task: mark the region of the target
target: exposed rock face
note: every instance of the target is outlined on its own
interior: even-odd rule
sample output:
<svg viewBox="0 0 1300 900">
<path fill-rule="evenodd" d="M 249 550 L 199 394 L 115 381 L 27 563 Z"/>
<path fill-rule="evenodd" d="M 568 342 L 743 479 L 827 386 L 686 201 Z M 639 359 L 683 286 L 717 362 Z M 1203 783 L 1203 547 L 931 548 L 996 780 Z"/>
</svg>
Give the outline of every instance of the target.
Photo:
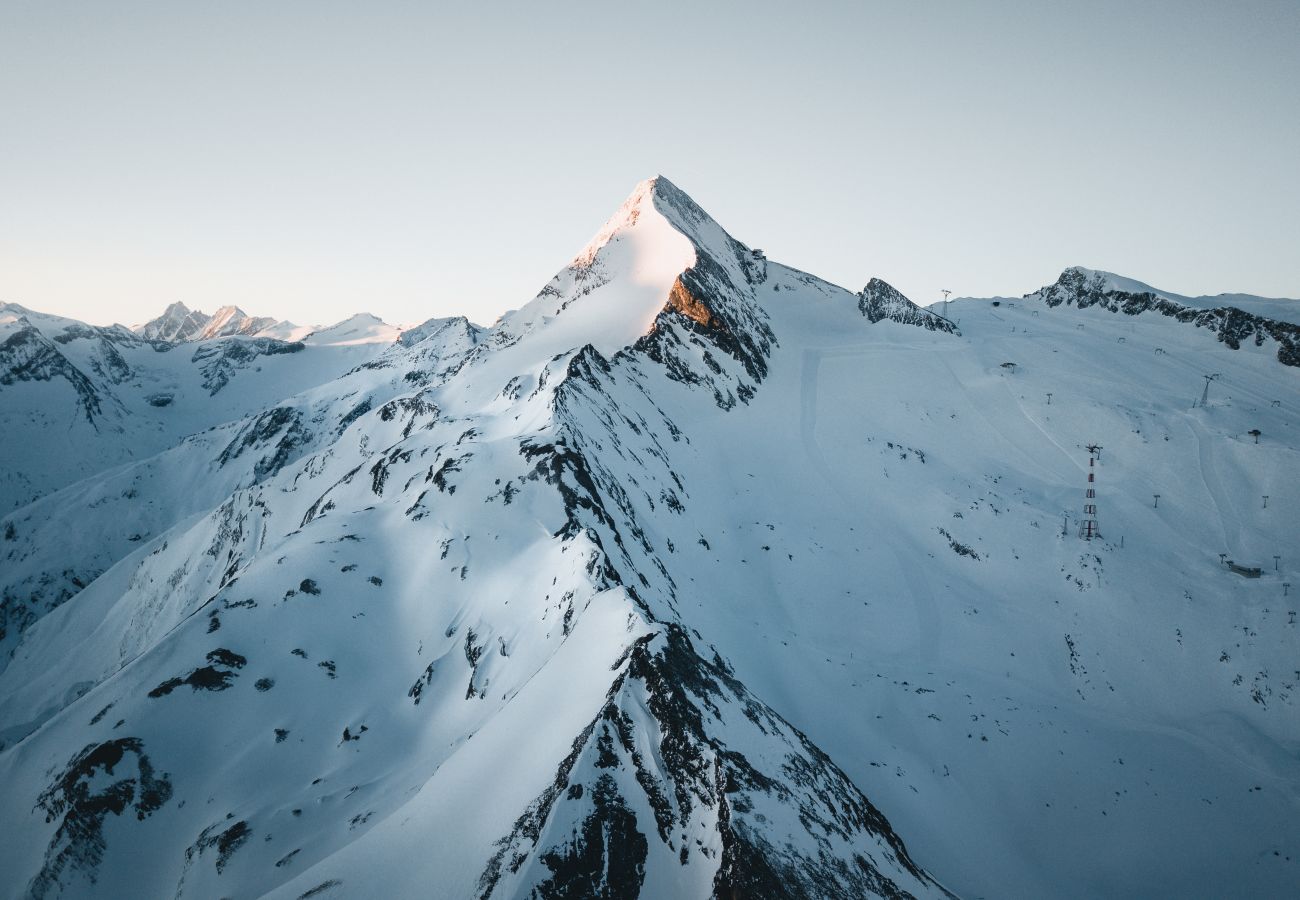
<svg viewBox="0 0 1300 900">
<path fill-rule="evenodd" d="M 227 385 L 238 369 L 245 367 L 257 357 L 301 352 L 305 345 L 301 342 L 285 342 L 270 338 L 254 338 L 211 341 L 206 341 L 195 350 L 192 359 L 200 368 L 203 374 L 203 385 L 213 396 Z"/>
<path fill-rule="evenodd" d="M 1040 299 L 1049 306 L 1072 305 L 1080 309 L 1098 306 L 1111 312 L 1132 315 L 1153 311 L 1181 322 L 1213 331 L 1220 342 L 1235 350 L 1248 341 L 1261 347 L 1267 339 L 1277 342 L 1277 360 L 1286 366 L 1300 366 L 1300 326 L 1255 315 L 1231 306 L 1209 309 L 1197 309 L 1151 292 L 1138 293 L 1117 289 L 1109 284 L 1104 274 L 1073 267 L 1064 271 L 1056 283 L 1026 295 L 1025 299 Z"/>
<path fill-rule="evenodd" d="M 667 309 L 681 314 L 706 330 L 719 329 L 723 327 L 719 321 L 715 318 L 705 303 L 690 292 L 679 277 L 673 284 L 670 292 Z"/>
<path fill-rule="evenodd" d="M 717 898 L 750 897 L 803 899 L 872 897 L 910 898 L 919 886 L 929 893 L 946 893 L 914 863 L 886 820 L 820 750 L 744 688 L 720 659 L 704 660 L 681 627 L 668 624 L 661 632 L 641 638 L 620 663 L 603 710 L 576 739 L 554 779 L 507 834 L 480 879 L 481 898 L 523 896 L 636 898 L 648 867 L 681 867 L 711 846 L 721 848 L 710 894 Z M 791 812 L 777 827 L 778 809 Z M 649 821 L 632 811 L 650 810 Z"/>
<path fill-rule="evenodd" d="M 49 381 L 56 378 L 66 379 L 76 393 L 83 414 L 88 422 L 93 423 L 101 408 L 99 393 L 91 381 L 59 350 L 58 345 L 35 328 L 20 320 L 20 327 L 8 335 L 0 344 L 0 386 L 10 386 L 22 381 Z"/>
<path fill-rule="evenodd" d="M 63 379 L 72 387 L 87 423 L 97 428 L 98 419 L 106 404 L 112 406 L 111 388 L 134 377 L 136 371 L 122 354 L 148 346 L 141 338 L 121 326 L 101 327 L 33 312 L 18 305 L 0 303 L 0 387 L 16 385 L 21 382 L 36 382 Z"/>
<path fill-rule="evenodd" d="M 174 343 L 209 340 L 215 338 L 240 335 L 251 336 L 278 324 L 274 318 L 250 316 L 237 306 L 230 305 L 221 307 L 211 316 L 198 310 L 191 310 L 183 303 L 178 301 L 169 305 L 162 315 L 142 325 L 135 326 L 134 332 L 146 340 Z"/>
<path fill-rule="evenodd" d="M 463 316 L 430 319 L 417 326 L 403 331 L 397 341 L 402 347 L 412 347 L 432 338 L 444 341 L 451 339 L 459 340 L 470 346 L 477 344 L 481 340 L 484 329 L 472 323 Z"/>
<path fill-rule="evenodd" d="M 252 317 L 236 306 L 225 306 L 218 309 L 204 326 L 195 339 L 200 340 L 239 335 L 254 335 L 264 329 L 276 324 L 276 320 L 270 317 Z"/>
<path fill-rule="evenodd" d="M 170 800 L 173 787 L 165 775 L 157 775 L 140 739 L 127 736 L 87 746 L 73 757 L 39 797 L 38 806 L 48 823 L 59 822 L 46 852 L 44 865 L 28 885 L 29 895 L 35 898 L 60 895 L 74 877 L 84 879 L 92 886 L 107 847 L 103 831 L 110 816 L 122 817 L 132 812 L 138 821 L 145 820 Z"/>
<path fill-rule="evenodd" d="M 858 309 L 873 323 L 888 320 L 920 327 L 930 331 L 938 331 L 955 334 L 959 333 L 955 325 L 944 317 L 919 307 L 892 286 L 878 278 L 872 278 L 866 286 L 858 295 Z"/>
<path fill-rule="evenodd" d="M 696 262 L 680 274 L 671 286 L 668 301 L 649 333 L 633 348 L 666 366 L 672 379 L 711 388 L 718 406 L 724 410 L 748 401 L 768 372 L 768 358 L 777 342 L 766 315 L 756 293 L 766 280 L 766 264 L 714 222 L 692 199 L 661 176 L 653 182 L 653 204 L 693 243 Z M 720 351 L 741 364 L 739 372 L 721 364 L 715 353 Z"/>
<path fill-rule="evenodd" d="M 196 310 L 191 310 L 183 303 L 178 301 L 169 305 L 161 316 L 135 328 L 136 333 L 145 339 L 176 343 L 198 339 L 213 317 Z"/>
</svg>

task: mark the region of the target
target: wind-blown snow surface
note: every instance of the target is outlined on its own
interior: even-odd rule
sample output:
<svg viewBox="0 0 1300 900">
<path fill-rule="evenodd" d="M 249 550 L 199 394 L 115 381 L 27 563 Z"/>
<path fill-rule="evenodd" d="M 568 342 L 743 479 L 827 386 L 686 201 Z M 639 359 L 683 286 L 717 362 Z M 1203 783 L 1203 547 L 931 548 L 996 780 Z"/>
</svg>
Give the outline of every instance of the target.
<svg viewBox="0 0 1300 900">
<path fill-rule="evenodd" d="M 462 320 L 430 320 L 354 371 L 136 463 L 63 490 L 0 520 L 0 588 L 23 594 L 78 560 L 86 587 L 34 614 L 0 680 L 0 813 L 7 825 L 0 860 L 8 896 L 791 896 L 942 895 L 993 896 L 1290 896 L 1300 887 L 1295 592 L 1300 495 L 1300 372 L 1279 357 L 1289 333 L 1263 318 L 1212 329 L 1072 277 L 1023 301 L 952 303 L 959 329 L 875 279 L 858 295 L 750 253 L 663 178 L 645 184 L 538 298 L 485 332 Z M 1081 507 L 1091 441 L 1104 446 L 1096 482 L 1103 540 L 1082 542 L 1059 514 Z M 151 516 L 140 542 L 118 542 L 104 506 L 134 489 L 116 516 Z M 1222 553 L 1264 575 L 1246 580 L 1219 564 Z M 1206 372 L 1222 374 L 1195 409 Z"/>
</svg>

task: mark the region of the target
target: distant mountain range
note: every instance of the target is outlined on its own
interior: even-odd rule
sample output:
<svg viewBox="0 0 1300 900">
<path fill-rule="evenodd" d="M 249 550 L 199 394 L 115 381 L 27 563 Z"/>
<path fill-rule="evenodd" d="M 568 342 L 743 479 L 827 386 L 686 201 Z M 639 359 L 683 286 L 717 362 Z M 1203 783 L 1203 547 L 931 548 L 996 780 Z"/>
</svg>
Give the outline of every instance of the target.
<svg viewBox="0 0 1300 900">
<path fill-rule="evenodd" d="M 296 328 L 292 323 L 276 321 L 267 317 L 251 317 L 235 306 L 223 306 L 210 316 L 198 310 L 191 310 L 179 301 L 168 306 L 162 315 L 144 324 L 132 327 L 133 331 L 148 340 L 161 340 L 175 343 L 204 340 L 235 335 L 253 336 L 273 327 L 283 330 L 292 330 Z"/>
</svg>

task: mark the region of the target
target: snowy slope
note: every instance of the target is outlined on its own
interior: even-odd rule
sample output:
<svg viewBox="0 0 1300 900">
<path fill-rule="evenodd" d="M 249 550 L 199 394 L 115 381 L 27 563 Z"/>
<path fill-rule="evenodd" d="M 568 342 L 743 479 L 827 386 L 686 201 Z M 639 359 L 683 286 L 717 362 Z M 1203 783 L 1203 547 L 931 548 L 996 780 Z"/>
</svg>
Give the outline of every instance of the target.
<svg viewBox="0 0 1300 900">
<path fill-rule="evenodd" d="M 355 346 L 373 344 L 387 345 L 395 342 L 401 333 L 401 329 L 387 324 L 377 317 L 368 313 L 360 313 L 327 328 L 314 330 L 303 338 L 304 343 L 315 346 Z"/>
<path fill-rule="evenodd" d="M 282 320 L 259 330 L 252 336 L 257 337 L 268 337 L 287 342 L 299 342 L 318 329 L 310 326 L 301 326 L 286 320 Z"/>
<path fill-rule="evenodd" d="M 17 826 L 0 848 L 9 896 L 904 896 L 1287 896 L 1300 887 L 1296 628 L 1280 585 L 1295 580 L 1300 513 L 1300 378 L 1272 321 L 1198 323 L 1072 277 L 1023 301 L 954 301 L 949 320 L 919 308 L 878 278 L 856 294 L 754 254 L 663 178 L 643 183 L 591 242 L 529 303 L 485 331 L 461 319 L 430 320 L 344 374 L 121 469 L 67 488 L 0 520 L 0 586 L 24 596 L 76 569 L 61 601 L 37 604 L 0 679 L 0 812 Z M 1081 508 L 1090 442 L 1104 445 L 1097 483 L 1103 539 L 1084 543 L 1060 518 Z M 362 340 L 379 327 L 359 317 L 328 340 Z M 1220 565 L 1219 554 L 1267 571 L 1245 580 Z M 1206 370 L 1220 373 L 1206 405 L 1196 404 Z"/>
</svg>

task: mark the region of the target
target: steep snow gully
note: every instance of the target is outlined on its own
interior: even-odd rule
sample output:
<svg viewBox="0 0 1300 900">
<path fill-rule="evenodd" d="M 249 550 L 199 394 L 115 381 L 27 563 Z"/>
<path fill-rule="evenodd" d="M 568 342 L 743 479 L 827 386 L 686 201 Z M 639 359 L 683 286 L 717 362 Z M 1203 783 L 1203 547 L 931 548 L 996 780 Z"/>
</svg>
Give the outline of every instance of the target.
<svg viewBox="0 0 1300 900">
<path fill-rule="evenodd" d="M 857 294 L 776 262 L 736 240 L 679 189 L 663 178 L 647 180 L 533 300 L 488 328 L 444 318 L 401 331 L 365 314 L 318 331 L 254 321 L 205 337 L 207 318 L 176 305 L 138 334 L 0 306 L 0 513 L 0 897 L 596 897 L 1293 896 L 1300 893 L 1300 716 L 1296 716 L 1300 497 L 1300 330 L 1289 300 L 1179 297 L 1109 273 L 1077 268 L 1023 299 L 957 299 L 942 316 L 874 278 Z M 1101 538 L 1078 537 L 1091 443 L 1105 448 L 1094 472 Z M 1203 373 L 1220 373 L 1207 404 L 1199 403 Z M 1220 560 L 1262 571 L 1245 579 Z"/>
</svg>

